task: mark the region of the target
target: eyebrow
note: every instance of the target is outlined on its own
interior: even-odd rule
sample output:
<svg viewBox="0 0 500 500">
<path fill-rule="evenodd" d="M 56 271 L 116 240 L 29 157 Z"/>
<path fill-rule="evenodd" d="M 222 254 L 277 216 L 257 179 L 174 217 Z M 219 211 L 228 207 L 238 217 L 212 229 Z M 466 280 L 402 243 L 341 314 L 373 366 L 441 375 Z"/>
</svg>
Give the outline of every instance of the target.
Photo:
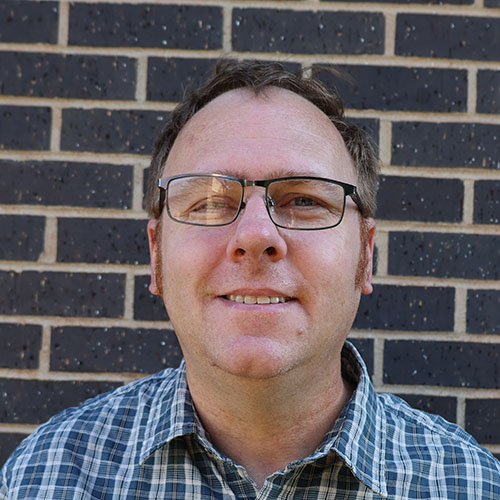
<svg viewBox="0 0 500 500">
<path fill-rule="evenodd" d="M 273 177 L 265 177 L 268 178 L 295 177 L 299 177 L 304 176 L 312 177 L 316 176 L 318 177 L 322 177 L 322 175 L 314 174 L 313 172 L 305 170 L 300 170 L 292 169 L 288 167 L 280 167 L 273 171 Z M 210 173 L 225 175 L 230 175 L 235 177 L 242 178 L 246 179 L 248 177 L 241 177 L 233 172 L 231 172 L 225 169 L 217 169 Z"/>
</svg>

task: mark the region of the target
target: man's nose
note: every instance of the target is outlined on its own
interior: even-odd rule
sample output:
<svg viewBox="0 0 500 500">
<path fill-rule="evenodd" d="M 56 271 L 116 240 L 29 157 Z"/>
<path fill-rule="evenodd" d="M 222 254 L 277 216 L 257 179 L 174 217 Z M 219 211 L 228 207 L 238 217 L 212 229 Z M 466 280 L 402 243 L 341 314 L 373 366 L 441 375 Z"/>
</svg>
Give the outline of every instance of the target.
<svg viewBox="0 0 500 500">
<path fill-rule="evenodd" d="M 287 245 L 275 224 L 271 220 L 267 211 L 264 198 L 259 190 L 248 197 L 245 207 L 241 212 L 238 218 L 233 224 L 235 224 L 235 228 L 227 247 L 227 254 L 230 259 L 237 262 L 248 259 L 258 262 L 264 259 L 268 259 L 271 261 L 277 261 L 285 257 L 287 253 Z"/>
</svg>

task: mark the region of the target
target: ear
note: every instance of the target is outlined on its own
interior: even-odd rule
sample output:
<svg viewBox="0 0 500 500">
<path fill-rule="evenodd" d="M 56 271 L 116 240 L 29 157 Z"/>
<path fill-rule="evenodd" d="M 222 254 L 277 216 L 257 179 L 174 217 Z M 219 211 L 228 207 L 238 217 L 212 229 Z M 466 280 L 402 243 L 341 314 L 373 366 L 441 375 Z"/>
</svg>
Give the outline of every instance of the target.
<svg viewBox="0 0 500 500">
<path fill-rule="evenodd" d="M 156 244 L 156 238 L 160 238 L 161 234 L 157 230 L 160 220 L 158 219 L 152 219 L 148 221 L 147 228 L 150 256 L 150 264 L 151 282 L 149 286 L 149 291 L 154 295 L 161 295 L 161 284 L 157 282 L 157 269 L 158 263 L 162 261 L 158 254 L 159 250 L 159 244 Z"/>
<path fill-rule="evenodd" d="M 365 224 L 367 224 L 367 237 L 364 246 L 365 247 L 360 250 L 366 252 L 366 258 L 365 277 L 364 282 L 362 286 L 361 293 L 364 294 L 371 294 L 373 290 L 372 282 L 373 264 L 374 240 L 376 226 L 375 221 L 371 218 L 365 219 Z"/>
</svg>

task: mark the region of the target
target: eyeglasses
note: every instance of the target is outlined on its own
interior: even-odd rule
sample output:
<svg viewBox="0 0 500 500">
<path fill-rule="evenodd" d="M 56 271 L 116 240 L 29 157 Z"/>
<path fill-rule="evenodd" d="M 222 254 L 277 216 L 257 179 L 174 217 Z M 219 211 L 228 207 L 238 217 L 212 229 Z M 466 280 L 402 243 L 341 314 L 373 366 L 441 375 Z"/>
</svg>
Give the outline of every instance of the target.
<svg viewBox="0 0 500 500">
<path fill-rule="evenodd" d="M 159 216 L 165 204 L 170 218 L 180 223 L 203 226 L 223 226 L 233 223 L 246 205 L 244 198 L 244 188 L 250 186 L 265 187 L 265 202 L 268 214 L 274 224 L 281 228 L 297 230 L 316 230 L 332 228 L 341 223 L 344 214 L 346 202 L 346 196 L 350 196 L 364 215 L 364 209 L 355 186 L 338 181 L 325 178 L 305 176 L 287 177 L 265 180 L 249 180 L 221 174 L 182 174 L 159 180 L 160 195 Z"/>
</svg>

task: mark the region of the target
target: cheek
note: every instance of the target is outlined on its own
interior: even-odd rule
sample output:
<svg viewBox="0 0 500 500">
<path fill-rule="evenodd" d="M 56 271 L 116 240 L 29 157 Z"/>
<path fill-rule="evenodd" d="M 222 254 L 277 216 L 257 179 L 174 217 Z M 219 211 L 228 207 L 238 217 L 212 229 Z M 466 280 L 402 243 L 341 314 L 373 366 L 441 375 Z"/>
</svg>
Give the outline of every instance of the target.
<svg viewBox="0 0 500 500">
<path fill-rule="evenodd" d="M 213 270 L 224 254 L 223 238 L 219 237 L 215 234 L 217 228 L 201 228 L 194 226 L 173 227 L 171 232 L 165 231 L 163 235 L 163 264 L 164 284 L 166 288 L 166 295 L 169 295 L 168 299 L 178 296 L 180 297 L 193 294 L 200 287 Z"/>
<path fill-rule="evenodd" d="M 330 234 L 327 230 L 316 238 L 307 240 L 302 240 L 301 245 L 294 248 L 294 252 L 296 256 L 295 261 L 302 270 L 305 276 L 309 276 L 308 282 L 316 283 L 323 288 L 328 287 L 341 289 L 340 284 L 354 283 L 359 253 L 359 242 L 355 241 L 339 232 L 334 234 L 335 227 Z"/>
</svg>

